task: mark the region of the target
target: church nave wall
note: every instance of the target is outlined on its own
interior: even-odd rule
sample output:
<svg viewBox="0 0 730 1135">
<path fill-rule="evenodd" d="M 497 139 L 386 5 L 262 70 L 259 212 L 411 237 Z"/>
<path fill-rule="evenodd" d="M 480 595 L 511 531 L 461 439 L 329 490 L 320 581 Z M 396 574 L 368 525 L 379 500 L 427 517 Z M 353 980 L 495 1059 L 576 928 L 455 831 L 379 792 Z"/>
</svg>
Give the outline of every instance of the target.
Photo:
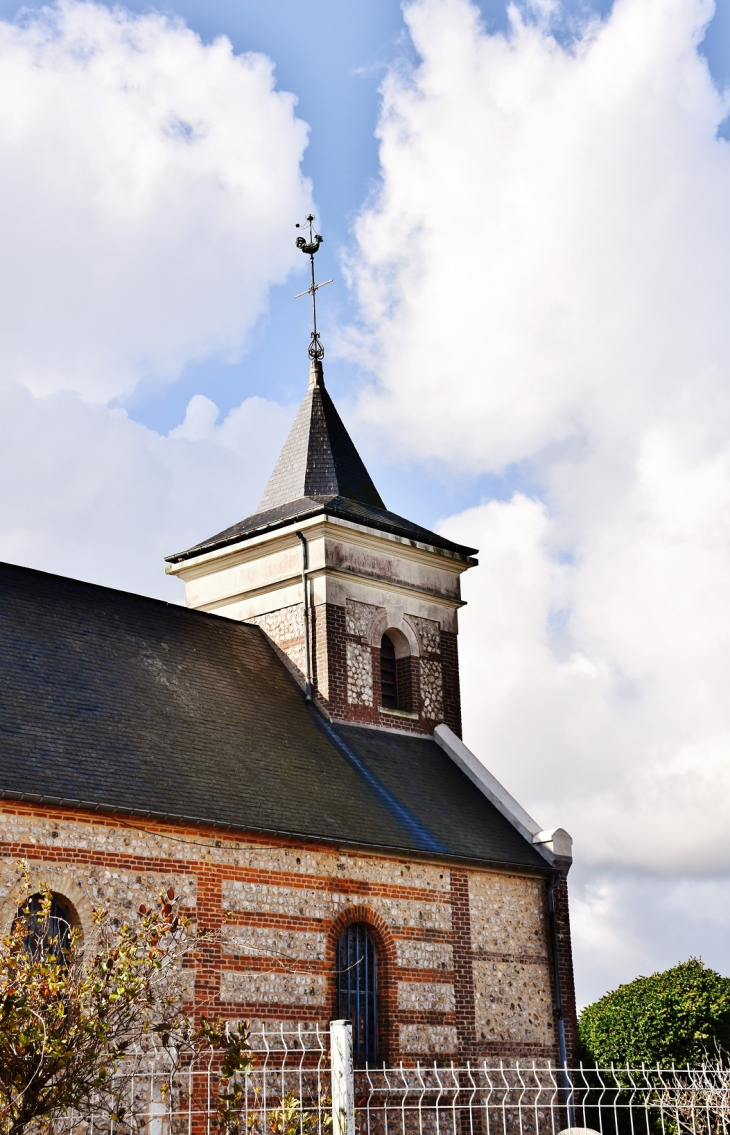
<svg viewBox="0 0 730 1135">
<path fill-rule="evenodd" d="M 86 927 L 93 905 L 102 904 L 120 921 L 169 885 L 202 926 L 220 927 L 228 910 L 233 919 L 222 927 L 220 940 L 199 951 L 185 975 L 189 992 L 212 1011 L 244 1018 L 326 1025 L 337 1014 L 335 949 L 338 936 L 350 922 L 367 921 L 377 942 L 381 1050 L 385 1059 L 475 1056 L 555 1058 L 553 996 L 545 912 L 545 879 L 502 872 L 459 868 L 420 859 L 363 853 L 314 843 L 306 844 L 133 819 L 87 816 L 65 810 L 5 802 L 0 813 L 0 917 L 9 924 L 22 897 L 17 886 L 17 860 L 28 859 L 35 874 L 72 902 Z"/>
</svg>

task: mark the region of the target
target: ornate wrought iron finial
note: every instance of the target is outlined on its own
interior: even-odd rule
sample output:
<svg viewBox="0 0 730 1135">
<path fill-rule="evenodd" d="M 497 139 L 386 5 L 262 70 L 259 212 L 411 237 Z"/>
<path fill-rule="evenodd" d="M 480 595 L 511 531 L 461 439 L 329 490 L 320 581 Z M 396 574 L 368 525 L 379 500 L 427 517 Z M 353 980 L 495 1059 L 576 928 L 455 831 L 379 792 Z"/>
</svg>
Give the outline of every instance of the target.
<svg viewBox="0 0 730 1135">
<path fill-rule="evenodd" d="M 332 282 L 332 278 L 319 284 L 315 283 L 314 257 L 324 238 L 319 234 L 315 233 L 313 229 L 314 215 L 308 214 L 305 223 L 309 229 L 309 240 L 304 236 L 297 236 L 296 245 L 306 255 L 310 256 L 311 276 L 311 287 L 294 297 L 298 298 L 303 295 L 312 294 L 312 304 L 313 328 L 308 349 L 308 356 L 314 361 L 321 361 L 324 356 L 324 350 L 317 330 L 316 315 L 316 293 L 318 289 Z M 300 228 L 305 227 L 298 223 L 295 227 Z"/>
</svg>

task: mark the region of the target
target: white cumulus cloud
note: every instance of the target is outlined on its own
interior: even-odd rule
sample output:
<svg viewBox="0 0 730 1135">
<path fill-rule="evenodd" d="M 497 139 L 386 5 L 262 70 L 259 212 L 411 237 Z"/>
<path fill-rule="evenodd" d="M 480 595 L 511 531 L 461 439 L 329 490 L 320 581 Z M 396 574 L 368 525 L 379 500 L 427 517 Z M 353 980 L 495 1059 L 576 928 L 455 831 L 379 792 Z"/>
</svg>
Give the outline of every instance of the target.
<svg viewBox="0 0 730 1135">
<path fill-rule="evenodd" d="M 216 425 L 217 407 L 199 396 L 192 400 L 184 425 L 166 436 L 130 419 L 124 411 L 85 402 L 77 394 L 62 392 L 36 397 L 19 385 L 0 390 L 0 480 L 6 486 L 0 511 L 0 559 L 178 602 L 184 600 L 180 583 L 164 575 L 164 557 L 201 541 L 254 511 L 266 481 L 271 453 L 281 446 L 291 423 L 292 411 L 260 398 L 248 398 Z M 199 399 L 211 407 L 203 431 L 200 427 Z"/>
<path fill-rule="evenodd" d="M 560 9 L 511 7 L 508 33 L 489 34 L 469 0 L 414 0 L 404 11 L 418 59 L 394 69 L 386 79 L 380 127 L 382 185 L 359 217 L 349 271 L 361 303 L 362 324 L 348 346 L 378 374 L 361 401 L 361 412 L 407 456 L 434 458 L 460 470 L 504 475 L 505 495 L 444 522 L 443 532 L 481 550 L 481 566 L 465 576 L 461 643 L 466 739 L 545 825 L 563 823 L 574 834 L 576 855 L 594 879 L 641 877 L 628 902 L 584 900 L 580 935 L 586 944 L 608 909 L 631 915 L 645 970 L 666 960 L 659 927 L 649 934 L 647 920 L 671 908 L 672 878 L 730 878 L 727 820 L 730 806 L 730 584 L 730 148 L 717 133 L 730 105 L 714 84 L 698 48 L 713 10 L 708 0 L 617 0 L 606 19 L 588 21 L 566 45 L 550 31 Z M 709 900 L 695 911 L 695 953 L 708 929 Z M 600 993 L 607 970 L 606 950 L 591 972 L 591 989 Z M 639 948 L 623 952 L 621 979 L 632 978 Z M 664 900 L 649 905 L 640 896 L 663 886 Z M 516 472 L 531 491 L 512 492 Z"/>
<path fill-rule="evenodd" d="M 206 45 L 178 19 L 73 0 L 63 1 L 0 23 L 0 474 L 5 489 L 0 507 L 0 558 L 181 601 L 180 583 L 165 578 L 162 557 L 211 535 L 253 511 L 263 486 L 270 455 L 283 440 L 291 413 L 260 398 L 247 399 L 219 422 L 218 408 L 201 393 L 191 400 L 184 422 L 166 437 L 110 405 L 143 383 L 173 381 L 189 361 L 214 356 L 232 361 L 244 350 L 250 329 L 266 306 L 270 286 L 284 279 L 301 258 L 291 237 L 293 220 L 311 207 L 310 187 L 300 168 L 309 128 L 295 114 L 295 96 L 276 90 L 273 61 L 258 53 L 235 55 L 225 37 Z"/>
<path fill-rule="evenodd" d="M 142 378 L 173 379 L 191 358 L 239 355 L 253 322 L 265 307 L 269 285 L 283 280 L 295 262 L 290 219 L 307 211 L 311 192 L 299 169 L 308 129 L 295 115 L 295 97 L 275 89 L 273 62 L 261 54 L 235 55 L 224 36 L 207 45 L 181 23 L 158 14 L 138 15 L 99 4 L 62 0 L 12 23 L 0 21 L 0 355 L 2 381 L 22 382 L 39 395 L 66 388 L 98 402 L 130 392 Z"/>
</svg>

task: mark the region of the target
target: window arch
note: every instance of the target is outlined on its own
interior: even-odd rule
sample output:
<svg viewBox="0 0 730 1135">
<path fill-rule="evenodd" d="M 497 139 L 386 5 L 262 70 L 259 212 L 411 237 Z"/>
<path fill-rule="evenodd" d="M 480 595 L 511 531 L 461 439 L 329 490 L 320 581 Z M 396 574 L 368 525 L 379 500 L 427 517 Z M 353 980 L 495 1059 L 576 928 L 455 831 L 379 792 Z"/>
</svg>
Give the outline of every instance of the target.
<svg viewBox="0 0 730 1135">
<path fill-rule="evenodd" d="M 388 635 L 384 634 L 381 640 L 380 652 L 381 674 L 381 705 L 387 709 L 400 709 L 398 696 L 397 663 L 394 643 Z"/>
<path fill-rule="evenodd" d="M 339 938 L 337 948 L 337 978 L 338 1012 L 340 1019 L 352 1020 L 353 1032 L 353 1055 L 355 1064 L 377 1063 L 377 949 L 374 934 L 366 922 L 356 922 L 347 927 Z"/>
<path fill-rule="evenodd" d="M 380 638 L 380 705 L 382 709 L 413 712 L 416 706 L 413 660 L 411 655 L 409 642 L 403 632 L 395 628 L 389 628 Z"/>
<path fill-rule="evenodd" d="M 63 896 L 54 892 L 52 894 L 50 910 L 47 914 L 43 912 L 43 895 L 39 892 L 30 896 L 17 908 L 16 921 L 29 912 L 28 929 L 24 942 L 29 954 L 41 956 L 47 951 L 56 949 L 67 950 L 71 942 L 71 928 L 78 925 L 78 917 L 71 903 Z"/>
</svg>

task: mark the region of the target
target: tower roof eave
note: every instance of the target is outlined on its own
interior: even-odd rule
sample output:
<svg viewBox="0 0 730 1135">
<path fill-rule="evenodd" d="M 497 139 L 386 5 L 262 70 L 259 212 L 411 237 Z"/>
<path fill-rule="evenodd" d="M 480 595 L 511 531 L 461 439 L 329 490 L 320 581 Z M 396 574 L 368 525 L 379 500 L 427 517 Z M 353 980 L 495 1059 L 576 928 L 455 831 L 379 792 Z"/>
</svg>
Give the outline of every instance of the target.
<svg viewBox="0 0 730 1135">
<path fill-rule="evenodd" d="M 221 549 L 225 547 L 318 515 L 329 515 L 394 535 L 469 559 L 477 553 L 477 549 L 455 543 L 440 535 L 413 523 L 384 508 L 378 508 L 338 495 L 330 497 L 304 497 L 278 507 L 258 512 L 210 538 L 186 550 L 166 557 L 167 562 L 174 564 Z"/>
</svg>

